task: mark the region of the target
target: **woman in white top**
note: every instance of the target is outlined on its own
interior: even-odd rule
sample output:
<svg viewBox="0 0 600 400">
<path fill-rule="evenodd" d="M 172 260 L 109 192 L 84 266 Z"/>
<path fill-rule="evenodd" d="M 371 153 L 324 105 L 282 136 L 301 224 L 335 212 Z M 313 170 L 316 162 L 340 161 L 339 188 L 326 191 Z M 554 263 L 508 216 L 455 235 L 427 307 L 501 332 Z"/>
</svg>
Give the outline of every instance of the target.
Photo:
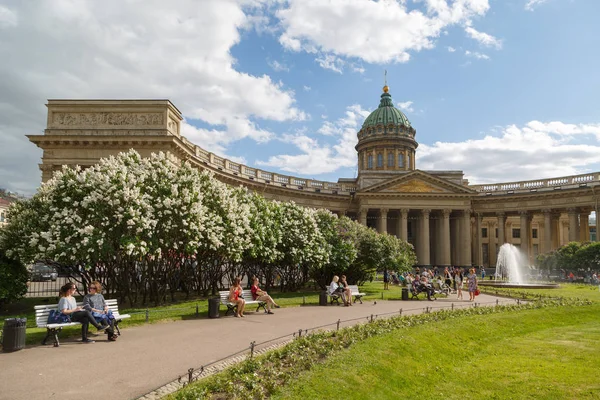
<svg viewBox="0 0 600 400">
<path fill-rule="evenodd" d="M 344 288 L 342 287 L 338 284 L 339 279 L 338 275 L 334 276 L 331 283 L 329 287 L 329 294 L 332 295 L 337 294 L 341 296 L 344 303 L 346 306 L 347 302 L 346 297 L 344 292 Z"/>
</svg>

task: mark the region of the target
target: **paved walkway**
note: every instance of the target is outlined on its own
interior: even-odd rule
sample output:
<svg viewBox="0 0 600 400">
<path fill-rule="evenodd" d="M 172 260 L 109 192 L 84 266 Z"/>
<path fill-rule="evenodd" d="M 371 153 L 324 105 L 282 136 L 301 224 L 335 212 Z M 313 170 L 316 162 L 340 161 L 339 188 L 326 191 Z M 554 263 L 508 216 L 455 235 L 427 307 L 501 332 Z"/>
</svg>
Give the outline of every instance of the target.
<svg viewBox="0 0 600 400">
<path fill-rule="evenodd" d="M 124 322 L 121 336 L 117 342 L 107 342 L 104 335 L 98 336 L 95 344 L 82 344 L 74 338 L 64 340 L 58 349 L 51 346 L 32 346 L 13 353 L 0 353 L 0 399 L 20 400 L 31 399 L 81 399 L 106 393 L 106 385 L 111 386 L 110 399 L 127 399 L 139 397 L 185 374 L 188 368 L 196 368 L 248 347 L 251 341 L 262 342 L 297 331 L 348 319 L 361 318 L 353 323 L 366 322 L 368 316 L 396 313 L 402 308 L 404 315 L 424 312 L 425 307 L 443 308 L 473 306 L 469 301 L 457 301 L 453 296 L 449 299 L 439 299 L 433 303 L 425 300 L 413 301 L 365 301 L 352 307 L 329 307 L 310 306 L 276 309 L 274 315 L 249 312 L 245 318 L 222 317 L 218 319 L 201 319 L 160 323 L 129 327 Z M 481 294 L 476 301 L 483 306 L 495 305 L 498 298 Z M 513 303 L 513 300 L 499 298 L 501 304 Z"/>
</svg>

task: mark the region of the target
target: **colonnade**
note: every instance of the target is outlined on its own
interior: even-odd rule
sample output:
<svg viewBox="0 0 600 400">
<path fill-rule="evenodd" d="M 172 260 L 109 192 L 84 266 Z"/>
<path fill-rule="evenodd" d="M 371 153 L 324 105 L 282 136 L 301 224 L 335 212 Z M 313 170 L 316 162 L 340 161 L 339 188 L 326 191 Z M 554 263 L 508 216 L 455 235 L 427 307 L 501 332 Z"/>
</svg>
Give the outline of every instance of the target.
<svg viewBox="0 0 600 400">
<path fill-rule="evenodd" d="M 387 232 L 414 244 L 418 265 L 456 266 L 487 265 L 492 263 L 489 258 L 484 261 L 483 246 L 487 240 L 487 254 L 493 254 L 494 264 L 496 251 L 505 243 L 517 244 L 529 257 L 531 264 L 535 255 L 532 250 L 534 241 L 538 253 L 549 252 L 570 241 L 589 241 L 589 214 L 591 210 L 574 208 L 560 209 L 525 210 L 517 212 L 480 213 L 469 209 L 389 209 L 385 208 L 377 209 L 361 208 L 357 214 L 357 219 L 362 225 L 367 225 L 367 213 L 371 221 L 375 218 L 375 224 L 371 223 L 380 232 Z M 568 222 L 564 217 L 562 222 L 568 225 L 568 240 L 560 237 L 559 221 L 562 214 L 568 215 Z M 520 228 L 519 239 L 513 239 L 512 229 Z M 536 216 L 536 235 L 532 238 L 532 222 Z M 409 239 L 409 219 L 411 222 L 412 234 Z M 482 236 L 484 226 L 488 234 L 485 239 Z M 493 226 L 497 226 L 497 236 L 494 232 Z M 397 221 L 391 226 L 387 221 Z"/>
</svg>

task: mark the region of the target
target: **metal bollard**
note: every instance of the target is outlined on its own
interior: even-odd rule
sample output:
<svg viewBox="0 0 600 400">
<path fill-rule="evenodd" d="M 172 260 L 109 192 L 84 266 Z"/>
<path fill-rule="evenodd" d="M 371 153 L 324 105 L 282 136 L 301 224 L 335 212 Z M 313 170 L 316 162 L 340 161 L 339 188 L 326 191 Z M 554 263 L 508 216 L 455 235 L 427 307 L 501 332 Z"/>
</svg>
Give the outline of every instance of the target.
<svg viewBox="0 0 600 400">
<path fill-rule="evenodd" d="M 520 305 L 520 299 L 517 299 L 517 305 Z"/>
<path fill-rule="evenodd" d="M 196 317 L 200 316 L 199 315 L 199 307 L 197 303 L 196 305 Z"/>
<path fill-rule="evenodd" d="M 403 309 L 401 308 L 399 311 L 399 315 L 402 316 Z"/>
<path fill-rule="evenodd" d="M 336 330 L 338 330 L 339 332 L 340 324 L 341 320 L 339 318 L 337 322 L 337 326 Z"/>
<path fill-rule="evenodd" d="M 298 334 L 299 339 L 302 335 L 302 329 L 299 329 Z"/>
<path fill-rule="evenodd" d="M 371 322 L 373 322 L 374 316 L 373 318 L 373 314 L 371 314 Z"/>
<path fill-rule="evenodd" d="M 384 298 L 384 294 L 385 293 L 381 292 L 381 300 L 385 299 Z"/>
<path fill-rule="evenodd" d="M 188 371 L 188 383 L 191 383 L 193 379 L 193 373 L 194 369 L 193 368 L 189 368 Z"/>
<path fill-rule="evenodd" d="M 498 307 L 499 303 L 499 299 L 496 299 L 496 304 Z"/>
<path fill-rule="evenodd" d="M 255 345 L 255 341 L 252 341 L 250 344 L 250 358 L 254 357 L 253 356 Z"/>
<path fill-rule="evenodd" d="M 145 312 L 145 321 L 148 322 L 149 322 L 149 309 L 146 309 Z"/>
<path fill-rule="evenodd" d="M 454 303 L 452 303 L 451 306 L 451 310 L 454 310 Z"/>
</svg>

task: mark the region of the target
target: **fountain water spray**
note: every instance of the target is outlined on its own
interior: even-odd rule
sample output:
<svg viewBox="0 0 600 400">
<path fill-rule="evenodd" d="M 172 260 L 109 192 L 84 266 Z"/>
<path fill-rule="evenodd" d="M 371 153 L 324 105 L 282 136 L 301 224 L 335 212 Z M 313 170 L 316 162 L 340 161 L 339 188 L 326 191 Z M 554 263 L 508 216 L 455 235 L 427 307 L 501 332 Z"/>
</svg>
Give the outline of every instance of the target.
<svg viewBox="0 0 600 400">
<path fill-rule="evenodd" d="M 527 282 L 522 273 L 521 266 L 522 266 L 527 264 L 526 259 L 520 249 L 509 243 L 505 243 L 500 248 L 497 259 L 495 279 L 506 279 L 508 283 L 515 283 L 522 284 Z"/>
</svg>

